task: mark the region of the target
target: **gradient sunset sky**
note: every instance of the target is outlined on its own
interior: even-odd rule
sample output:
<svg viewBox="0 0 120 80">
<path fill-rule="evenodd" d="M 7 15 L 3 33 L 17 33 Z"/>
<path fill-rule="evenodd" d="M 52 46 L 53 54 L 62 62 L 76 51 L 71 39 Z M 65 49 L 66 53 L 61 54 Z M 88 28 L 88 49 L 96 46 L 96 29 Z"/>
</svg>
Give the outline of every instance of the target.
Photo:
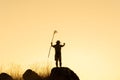
<svg viewBox="0 0 120 80">
<path fill-rule="evenodd" d="M 65 47 L 63 47 L 62 52 L 62 58 L 63 66 L 68 67 L 75 71 L 79 76 L 81 80 L 120 80 L 120 0 L 0 0 L 0 66 L 7 64 L 14 64 L 27 65 L 37 63 L 41 64 L 42 63 L 46 63 L 49 61 L 54 67 L 54 50 L 52 47 L 50 57 L 48 60 L 48 53 L 51 41 L 52 35 L 54 30 L 57 30 L 58 32 L 55 36 L 54 41 L 54 45 L 57 39 L 59 39 L 62 43 L 66 43 Z"/>
</svg>

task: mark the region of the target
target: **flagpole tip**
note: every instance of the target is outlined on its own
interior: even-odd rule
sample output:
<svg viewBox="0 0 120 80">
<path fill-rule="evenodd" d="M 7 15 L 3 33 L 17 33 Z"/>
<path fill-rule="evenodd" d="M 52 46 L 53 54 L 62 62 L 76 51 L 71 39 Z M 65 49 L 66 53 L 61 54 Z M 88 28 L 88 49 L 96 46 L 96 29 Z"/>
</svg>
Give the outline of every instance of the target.
<svg viewBox="0 0 120 80">
<path fill-rule="evenodd" d="M 54 30 L 54 33 L 57 33 L 57 30 Z"/>
</svg>

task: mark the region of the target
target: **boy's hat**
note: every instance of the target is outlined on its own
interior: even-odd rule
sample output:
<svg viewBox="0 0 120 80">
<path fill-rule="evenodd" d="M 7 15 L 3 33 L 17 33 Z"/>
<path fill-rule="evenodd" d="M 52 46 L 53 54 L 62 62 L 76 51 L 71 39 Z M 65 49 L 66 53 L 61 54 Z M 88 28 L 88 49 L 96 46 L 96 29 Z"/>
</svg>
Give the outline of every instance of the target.
<svg viewBox="0 0 120 80">
<path fill-rule="evenodd" d="M 60 42 L 61 41 L 57 40 L 56 43 L 59 44 Z"/>
</svg>

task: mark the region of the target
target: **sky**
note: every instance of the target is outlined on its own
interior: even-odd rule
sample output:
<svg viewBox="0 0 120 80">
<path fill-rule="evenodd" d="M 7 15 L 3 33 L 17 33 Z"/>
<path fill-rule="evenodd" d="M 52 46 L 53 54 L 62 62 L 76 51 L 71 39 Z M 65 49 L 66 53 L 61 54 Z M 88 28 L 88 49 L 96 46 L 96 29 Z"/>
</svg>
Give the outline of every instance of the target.
<svg viewBox="0 0 120 80">
<path fill-rule="evenodd" d="M 53 66 L 54 67 L 55 66 L 54 55 L 54 49 L 52 48 L 50 53 L 50 57 L 48 59 L 48 54 L 52 37 L 54 30 L 57 30 L 58 32 L 55 36 L 52 44 L 56 44 L 56 40 L 60 40 L 62 45 L 65 41 L 66 45 L 62 48 L 62 62 L 64 67 L 68 67 L 74 71 L 78 75 L 81 80 L 120 80 L 120 4 L 119 6 L 120 2 L 119 0 L 0 0 L 0 66 L 11 64 L 18 64 L 22 65 L 23 68 L 31 64 L 49 64 Z"/>
</svg>

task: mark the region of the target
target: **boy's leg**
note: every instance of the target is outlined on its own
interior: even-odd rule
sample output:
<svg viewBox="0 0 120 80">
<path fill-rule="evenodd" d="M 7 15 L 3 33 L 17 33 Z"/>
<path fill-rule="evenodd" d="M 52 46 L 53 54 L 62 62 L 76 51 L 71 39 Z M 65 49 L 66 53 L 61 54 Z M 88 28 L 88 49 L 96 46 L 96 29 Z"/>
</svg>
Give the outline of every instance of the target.
<svg viewBox="0 0 120 80">
<path fill-rule="evenodd" d="M 58 61 L 56 61 L 56 67 L 58 67 Z"/>
<path fill-rule="evenodd" d="M 58 67 L 58 60 L 57 55 L 55 55 L 56 67 Z"/>
<path fill-rule="evenodd" d="M 60 67 L 62 67 L 61 57 L 60 56 L 59 61 Z"/>
<path fill-rule="evenodd" d="M 56 67 L 58 67 L 58 60 L 56 60 Z"/>
</svg>

